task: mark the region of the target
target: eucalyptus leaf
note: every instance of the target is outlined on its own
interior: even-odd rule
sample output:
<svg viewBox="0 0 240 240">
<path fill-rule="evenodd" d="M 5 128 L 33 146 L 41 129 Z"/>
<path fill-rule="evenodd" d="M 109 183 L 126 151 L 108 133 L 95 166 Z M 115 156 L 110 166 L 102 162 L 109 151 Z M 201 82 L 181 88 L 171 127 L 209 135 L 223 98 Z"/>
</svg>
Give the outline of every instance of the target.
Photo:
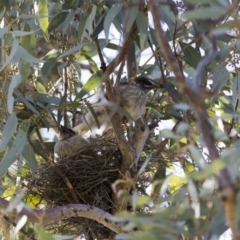
<svg viewBox="0 0 240 240">
<path fill-rule="evenodd" d="M 36 31 L 31 31 L 29 32 L 16 30 L 14 31 L 13 32 L 14 37 L 21 37 L 30 35 L 34 33 Z"/>
<path fill-rule="evenodd" d="M 20 75 L 14 75 L 11 80 L 11 82 L 9 86 L 7 98 L 7 103 L 8 111 L 11 115 L 13 113 L 14 101 L 13 92 L 16 87 L 22 82 L 22 76 Z"/>
<path fill-rule="evenodd" d="M 13 60 L 15 62 L 19 62 L 20 60 L 21 59 L 26 61 L 27 62 L 33 63 L 36 64 L 45 62 L 45 61 L 34 57 L 30 54 L 28 53 L 26 49 L 25 50 L 22 46 L 18 46 L 18 48 L 16 52 L 14 53 Z"/>
<path fill-rule="evenodd" d="M 58 26 L 64 22 L 68 14 L 68 12 L 61 12 L 59 13 L 53 17 L 48 26 L 48 33 L 50 33 L 55 30 Z"/>
<path fill-rule="evenodd" d="M 6 146 L 12 137 L 17 128 L 18 120 L 15 114 L 11 114 L 8 118 L 5 124 L 3 129 L 2 136 L 0 144 L 0 151 Z"/>
<path fill-rule="evenodd" d="M 84 45 L 85 44 L 82 45 L 83 44 L 79 44 L 75 46 L 76 47 L 70 48 L 70 49 L 59 56 L 58 59 L 60 59 L 67 56 L 72 54 L 76 52 L 81 50 L 81 49 Z M 88 43 L 84 43 L 86 44 Z"/>
<path fill-rule="evenodd" d="M 97 6 L 96 5 L 92 5 L 92 9 L 91 12 L 88 17 L 86 24 L 86 29 L 88 30 L 89 34 L 91 34 L 93 30 L 93 22 L 95 18 L 97 10 Z"/>
<path fill-rule="evenodd" d="M 34 113 L 37 115 L 39 115 L 39 113 L 34 107 L 19 90 L 15 89 L 14 92 L 14 94 L 18 99 L 20 101 L 28 108 Z"/>
<path fill-rule="evenodd" d="M 39 23 L 42 30 L 45 35 L 46 36 L 47 36 L 48 22 L 48 7 L 47 0 L 39 0 L 39 4 L 38 6 L 40 18 L 39 16 Z"/>
<path fill-rule="evenodd" d="M 8 28 L 6 27 L 2 28 L 0 28 L 0 39 L 2 39 L 7 32 Z"/>
<path fill-rule="evenodd" d="M 10 150 L 5 152 L 5 154 L 0 163 L 0 176 L 2 176 L 8 169 L 18 157 L 20 153 L 21 154 L 24 147 L 27 139 L 26 134 L 23 130 L 20 129 L 18 132 L 16 137 L 13 142 L 12 146 Z"/>
<path fill-rule="evenodd" d="M 104 21 L 104 32 L 106 37 L 106 41 L 108 41 L 110 26 L 113 22 L 113 21 L 121 10 L 122 8 L 122 4 L 116 3 L 118 4 L 114 4 L 107 13 L 105 18 Z"/>
<path fill-rule="evenodd" d="M 29 165 L 31 174 L 33 178 L 35 176 L 37 169 L 37 162 L 34 151 L 33 150 L 29 143 L 27 143 L 24 148 L 22 154 L 24 158 L 25 158 Z"/>
<path fill-rule="evenodd" d="M 224 63 L 219 63 L 215 68 L 213 74 L 213 89 L 218 91 L 222 89 L 226 84 L 229 79 L 230 75 L 229 71 L 226 68 L 226 64 Z"/>
<path fill-rule="evenodd" d="M 12 62 L 13 58 L 15 55 L 17 51 L 18 49 L 19 51 L 20 45 L 19 47 L 19 42 L 18 38 L 14 38 L 12 46 L 11 52 L 7 59 L 7 60 L 3 65 L 0 70 L 0 72 L 9 64 Z"/>
<path fill-rule="evenodd" d="M 69 0 L 63 3 L 65 4 L 62 5 L 62 9 L 70 9 L 77 8 L 79 4 L 79 1 L 77 0 Z"/>
<path fill-rule="evenodd" d="M 99 72 L 95 73 L 97 74 L 93 74 L 83 86 L 81 90 L 76 96 L 75 100 L 73 101 L 79 101 L 87 94 L 92 90 L 97 89 L 95 88 L 99 87 L 102 82 L 102 80 L 101 73 Z"/>
<path fill-rule="evenodd" d="M 190 19 L 208 19 L 213 17 L 216 18 L 223 16 L 228 10 L 227 8 L 223 9 L 225 8 L 217 7 L 213 7 L 215 8 L 202 8 L 190 11 L 187 12 L 183 14 L 183 17 Z"/>
<path fill-rule="evenodd" d="M 86 23 L 88 18 L 89 17 L 84 15 L 82 16 L 81 16 L 78 27 L 77 36 L 78 40 L 81 42 L 82 42 L 86 28 Z"/>
<path fill-rule="evenodd" d="M 202 58 L 200 53 L 194 48 L 192 46 L 182 42 L 180 44 L 182 49 L 184 53 L 184 59 L 188 64 L 194 68 L 196 68 L 201 59 Z"/>
<path fill-rule="evenodd" d="M 129 9 L 129 13 L 126 25 L 124 30 L 126 35 L 127 32 L 128 33 L 131 28 L 137 17 L 139 12 L 138 8 L 139 7 L 135 5 Z"/>
</svg>

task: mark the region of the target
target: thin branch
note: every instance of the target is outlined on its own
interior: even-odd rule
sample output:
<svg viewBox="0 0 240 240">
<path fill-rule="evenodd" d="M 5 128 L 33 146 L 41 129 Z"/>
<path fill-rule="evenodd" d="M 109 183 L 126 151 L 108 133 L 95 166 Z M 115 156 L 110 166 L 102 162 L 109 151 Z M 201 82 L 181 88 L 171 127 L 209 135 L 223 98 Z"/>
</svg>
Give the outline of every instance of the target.
<svg viewBox="0 0 240 240">
<path fill-rule="evenodd" d="M 134 149 L 135 149 L 136 154 L 134 160 L 134 164 L 136 168 L 141 154 L 143 150 L 145 143 L 149 135 L 150 131 L 148 126 L 146 122 L 141 118 L 139 118 L 135 123 L 135 132 L 133 138 L 132 144 Z"/>
<path fill-rule="evenodd" d="M 121 123 L 119 114 L 114 114 L 111 120 L 116 136 L 117 142 L 123 157 L 122 158 L 122 162 L 120 170 L 121 175 L 120 176 L 122 183 L 117 185 L 116 190 L 120 190 L 129 193 L 130 187 L 128 183 L 128 179 L 134 179 L 135 172 L 133 172 L 131 168 L 134 166 L 135 151 L 131 145 L 126 139 L 124 135 L 123 128 L 119 127 Z M 110 75 L 115 69 L 119 64 L 125 60 L 128 53 L 129 48 L 135 39 L 138 33 L 137 25 L 134 23 L 126 37 L 122 47 L 118 54 L 115 58 L 106 68 L 103 77 L 106 87 L 106 93 L 109 100 L 113 102 L 115 101 L 112 87 L 110 81 Z M 113 195 L 114 206 L 113 213 L 126 209 L 127 205 L 127 201 L 124 199 L 119 199 L 117 195 Z"/>
<path fill-rule="evenodd" d="M 134 23 L 130 31 L 127 36 L 125 41 L 120 51 L 113 61 L 108 65 L 105 72 L 104 73 L 104 79 L 111 74 L 114 70 L 125 57 L 127 55 L 129 48 L 136 37 L 138 33 L 137 25 Z"/>
<path fill-rule="evenodd" d="M 35 223 L 45 224 L 54 222 L 59 221 L 73 217 L 82 217 L 91 219 L 96 221 L 102 224 L 106 227 L 117 233 L 124 233 L 123 228 L 125 224 L 121 223 L 116 223 L 113 219 L 113 215 L 98 208 L 92 206 L 81 204 L 71 204 L 63 206 L 54 208 L 51 209 L 34 210 L 24 207 L 19 211 L 13 209 L 12 211 L 7 213 L 17 217 L 25 215 L 28 217 L 28 221 Z M 0 209 L 5 210 L 11 203 L 4 199 L 0 197 Z"/>
<path fill-rule="evenodd" d="M 94 40 L 98 54 L 101 64 L 101 68 L 103 71 L 104 72 L 106 68 L 106 64 L 103 57 L 99 43 L 98 39 L 97 38 Z"/>
<path fill-rule="evenodd" d="M 64 96 L 67 101 L 68 84 L 68 75 L 67 68 L 69 67 L 65 66 L 67 67 L 64 67 L 63 72 L 64 70 L 64 74 L 63 81 L 64 81 L 63 85 L 64 89 L 64 93 L 63 98 Z M 64 126 L 67 126 L 68 121 L 67 112 L 68 111 L 64 110 L 64 115 L 63 113 L 64 119 Z"/>
</svg>

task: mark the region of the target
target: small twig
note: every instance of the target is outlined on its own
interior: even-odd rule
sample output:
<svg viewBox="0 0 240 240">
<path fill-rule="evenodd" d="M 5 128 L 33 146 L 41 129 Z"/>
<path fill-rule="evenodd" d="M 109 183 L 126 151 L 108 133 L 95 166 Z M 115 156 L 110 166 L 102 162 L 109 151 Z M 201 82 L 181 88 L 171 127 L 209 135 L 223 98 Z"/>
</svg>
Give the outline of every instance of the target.
<svg viewBox="0 0 240 240">
<path fill-rule="evenodd" d="M 106 69 L 106 64 L 103 57 L 99 43 L 98 39 L 97 38 L 95 39 L 94 40 L 98 54 L 101 64 L 101 67 L 100 67 L 103 71 L 103 73 Z"/>
<path fill-rule="evenodd" d="M 230 135 L 231 132 L 234 126 L 235 120 L 235 118 L 232 118 L 231 125 L 229 129 L 227 134 Z M 239 103 L 239 99 L 237 99 L 234 110 L 235 110 L 236 113 Z"/>
<path fill-rule="evenodd" d="M 64 73 L 64 79 L 63 77 L 64 82 L 64 86 L 63 84 L 64 88 L 64 93 L 63 98 L 64 96 L 67 100 L 68 85 L 68 79 L 67 66 L 63 69 Z M 67 126 L 68 119 L 66 110 L 64 110 L 64 126 Z"/>
<path fill-rule="evenodd" d="M 44 141 L 43 140 L 43 139 L 38 128 L 36 126 L 35 129 L 37 135 L 42 148 L 42 149 L 47 150 L 47 148 Z"/>
<path fill-rule="evenodd" d="M 163 81 L 163 85 L 167 92 L 168 92 L 174 103 L 178 103 L 179 102 L 176 98 L 173 92 L 172 92 L 167 84 L 167 82 L 163 67 L 163 65 L 161 57 L 158 52 L 160 51 L 158 49 L 156 56 L 155 54 L 155 58 L 161 72 L 162 77 Z M 148 43 L 153 53 L 154 53 L 154 50 L 151 42 L 149 38 L 148 39 Z"/>
</svg>

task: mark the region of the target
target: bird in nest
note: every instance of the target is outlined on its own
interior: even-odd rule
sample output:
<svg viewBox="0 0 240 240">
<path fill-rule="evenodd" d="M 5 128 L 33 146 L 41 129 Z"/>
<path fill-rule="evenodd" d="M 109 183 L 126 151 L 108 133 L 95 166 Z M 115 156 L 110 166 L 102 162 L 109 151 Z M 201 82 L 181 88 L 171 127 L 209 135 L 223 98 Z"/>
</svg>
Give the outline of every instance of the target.
<svg viewBox="0 0 240 240">
<path fill-rule="evenodd" d="M 119 86 L 120 100 L 119 106 L 125 110 L 131 117 L 132 120 L 135 121 L 139 119 L 144 113 L 146 104 L 148 99 L 148 93 L 153 89 L 158 87 L 156 82 L 148 78 L 139 76 L 141 77 L 136 77 L 134 81 L 130 84 L 127 82 L 121 82 Z M 113 113 L 107 111 L 110 107 L 118 112 L 116 105 L 108 100 L 105 94 L 101 100 L 96 104 L 92 104 L 93 109 L 95 113 L 95 118 L 91 111 L 88 111 L 85 117 L 84 122 L 74 127 L 73 130 L 77 132 L 82 135 L 86 133 L 90 130 L 94 133 L 98 128 L 99 125 L 100 131 L 105 132 L 112 127 L 111 120 Z M 116 90 L 114 90 L 114 94 L 116 94 Z M 122 119 L 125 117 L 121 115 Z M 95 120 L 96 116 L 98 121 Z"/>
<path fill-rule="evenodd" d="M 70 157 L 84 150 L 86 145 L 88 144 L 88 141 L 71 129 L 67 127 L 65 127 L 61 125 L 59 128 L 59 141 L 55 144 L 54 149 L 54 162 L 58 162 L 58 161 L 67 157 Z"/>
</svg>

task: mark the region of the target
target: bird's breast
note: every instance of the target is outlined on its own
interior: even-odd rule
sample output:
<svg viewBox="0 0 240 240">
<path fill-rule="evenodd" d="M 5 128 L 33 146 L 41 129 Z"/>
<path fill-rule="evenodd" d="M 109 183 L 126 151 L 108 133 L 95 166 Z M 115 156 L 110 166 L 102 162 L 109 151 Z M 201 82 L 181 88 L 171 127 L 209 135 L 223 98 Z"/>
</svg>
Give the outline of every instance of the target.
<svg viewBox="0 0 240 240">
<path fill-rule="evenodd" d="M 147 101 L 147 94 L 138 87 L 134 86 L 129 86 L 129 88 L 128 90 L 123 92 L 121 104 L 124 109 L 131 115 L 134 121 L 136 121 L 142 115 L 143 115 Z"/>
</svg>

